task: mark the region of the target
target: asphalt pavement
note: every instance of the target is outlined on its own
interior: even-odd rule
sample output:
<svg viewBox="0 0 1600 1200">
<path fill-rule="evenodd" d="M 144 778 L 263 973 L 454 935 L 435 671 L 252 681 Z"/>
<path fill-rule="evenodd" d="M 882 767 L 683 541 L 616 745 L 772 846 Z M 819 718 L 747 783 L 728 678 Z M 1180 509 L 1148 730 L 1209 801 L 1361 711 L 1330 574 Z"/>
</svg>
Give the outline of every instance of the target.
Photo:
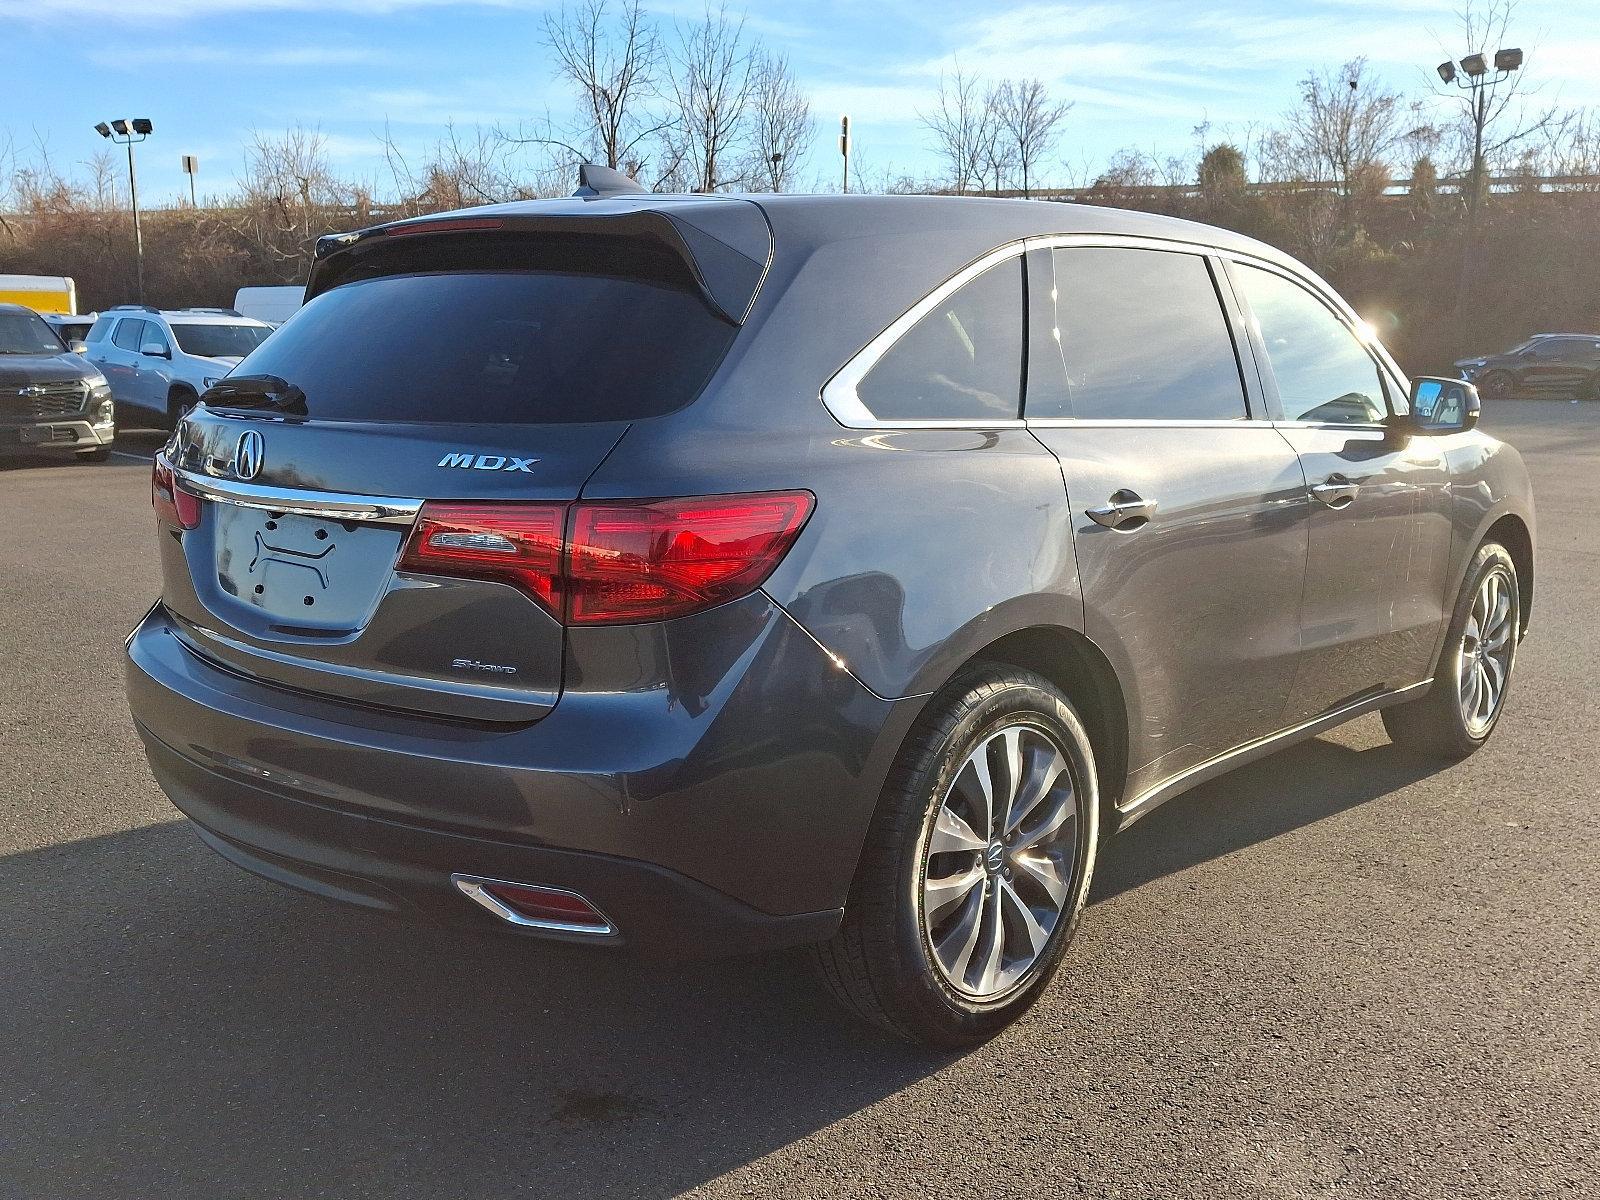
<svg viewBox="0 0 1600 1200">
<path fill-rule="evenodd" d="M 1494 406 L 1484 426 L 1528 455 L 1539 505 L 1538 594 L 1506 714 L 1490 747 L 1446 770 L 1400 756 L 1374 715 L 1176 799 L 1106 848 L 1080 936 L 1054 988 L 1028 1018 L 988 1046 L 935 1057 L 888 1041 L 839 1017 L 794 955 L 672 967 L 498 937 L 470 938 L 344 910 L 242 874 L 202 848 L 152 782 L 123 704 L 121 641 L 157 593 L 144 436 L 106 465 L 0 464 L 0 1197 L 926 1196 L 1313 1197 L 1595 1196 L 1600 1193 L 1600 840 L 1594 817 L 1600 786 L 1600 404 L 1524 402 Z"/>
</svg>

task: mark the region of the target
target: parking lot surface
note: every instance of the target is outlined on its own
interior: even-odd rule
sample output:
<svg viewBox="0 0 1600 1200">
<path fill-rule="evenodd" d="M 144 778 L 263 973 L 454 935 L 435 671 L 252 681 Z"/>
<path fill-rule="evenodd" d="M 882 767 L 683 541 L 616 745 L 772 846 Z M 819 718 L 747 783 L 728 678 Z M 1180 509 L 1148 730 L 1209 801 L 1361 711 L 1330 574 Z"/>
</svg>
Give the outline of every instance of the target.
<svg viewBox="0 0 1600 1200">
<path fill-rule="evenodd" d="M 1035 1012 L 987 1047 L 937 1057 L 886 1041 L 839 1018 L 794 956 L 671 967 L 497 937 L 466 938 L 342 910 L 240 873 L 201 847 L 151 781 L 121 697 L 121 640 L 157 593 L 145 436 L 106 466 L 0 464 L 0 1197 L 921 1196 L 1367 1197 L 1600 1195 L 1600 840 L 1594 818 L 1600 786 L 1600 405 L 1525 401 L 1493 407 L 1484 425 L 1528 456 L 1539 508 L 1538 593 L 1506 715 L 1490 748 L 1445 770 L 1399 756 L 1373 716 L 1204 786 L 1169 804 L 1104 850 L 1090 910 L 1065 969 Z"/>
</svg>

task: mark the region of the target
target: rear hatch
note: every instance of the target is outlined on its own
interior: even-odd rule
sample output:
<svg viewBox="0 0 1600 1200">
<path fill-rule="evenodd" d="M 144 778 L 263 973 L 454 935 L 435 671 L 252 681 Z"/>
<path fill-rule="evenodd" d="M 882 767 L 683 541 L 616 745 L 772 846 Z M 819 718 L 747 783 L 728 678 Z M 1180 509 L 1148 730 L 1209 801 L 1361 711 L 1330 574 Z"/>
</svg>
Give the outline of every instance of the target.
<svg viewBox="0 0 1600 1200">
<path fill-rule="evenodd" d="M 513 505 L 500 513 L 560 514 L 633 422 L 692 403 L 728 352 L 765 262 L 741 273 L 729 257 L 731 241 L 764 254 L 765 221 L 753 204 L 689 204 L 671 218 L 633 206 L 532 205 L 499 217 L 414 222 L 342 238 L 320 255 L 304 306 L 187 417 L 157 464 L 165 604 L 192 650 L 230 669 L 290 689 L 402 711 L 478 721 L 527 722 L 547 713 L 560 696 L 565 639 L 557 605 L 507 571 L 406 569 L 401 560 L 419 513 L 472 514 L 474 505 Z M 173 469 L 180 503 L 163 507 L 161 471 Z M 460 534 L 493 567 L 498 546 Z M 721 221 L 714 244 L 700 227 Z"/>
</svg>

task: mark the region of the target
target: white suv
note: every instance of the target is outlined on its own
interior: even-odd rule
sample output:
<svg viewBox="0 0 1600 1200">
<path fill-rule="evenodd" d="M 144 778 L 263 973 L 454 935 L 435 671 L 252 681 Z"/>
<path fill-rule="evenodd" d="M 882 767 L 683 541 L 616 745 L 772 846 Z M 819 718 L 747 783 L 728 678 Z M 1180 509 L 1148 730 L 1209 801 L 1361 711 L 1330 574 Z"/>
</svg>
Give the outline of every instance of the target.
<svg viewBox="0 0 1600 1200">
<path fill-rule="evenodd" d="M 160 310 L 143 306 L 120 306 L 103 311 L 88 333 L 86 357 L 102 371 L 110 385 L 119 413 L 132 409 L 155 416 L 169 428 L 211 386 L 272 333 L 271 326 L 227 309 L 203 308 Z"/>
</svg>

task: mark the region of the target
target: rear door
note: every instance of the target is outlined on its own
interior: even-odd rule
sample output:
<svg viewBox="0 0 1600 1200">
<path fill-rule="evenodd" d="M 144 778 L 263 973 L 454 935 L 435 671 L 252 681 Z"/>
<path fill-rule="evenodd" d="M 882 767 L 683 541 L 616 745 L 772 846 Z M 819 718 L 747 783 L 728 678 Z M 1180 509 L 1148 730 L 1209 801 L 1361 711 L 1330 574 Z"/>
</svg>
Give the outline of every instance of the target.
<svg viewBox="0 0 1600 1200">
<path fill-rule="evenodd" d="M 1291 722 L 1309 719 L 1377 690 L 1399 688 L 1427 679 L 1443 613 L 1451 535 L 1451 495 L 1439 438 L 1397 438 L 1384 423 L 1390 409 L 1389 391 L 1400 387 L 1361 336 L 1350 316 L 1304 282 L 1267 265 L 1233 261 L 1228 269 L 1250 315 L 1268 394 L 1282 432 L 1299 453 L 1311 496 L 1310 542 L 1302 615 L 1303 652 L 1287 715 Z"/>
<path fill-rule="evenodd" d="M 180 485 L 203 498 L 199 524 L 177 537 L 163 537 L 166 604 L 197 651 L 236 670 L 293 688 L 408 711 L 487 721 L 528 721 L 551 708 L 561 689 L 564 638 L 558 600 L 502 565 L 496 554 L 552 554 L 559 570 L 565 508 L 633 421 L 678 407 L 697 396 L 731 343 L 737 327 L 707 304 L 688 269 L 636 245 L 548 245 L 536 237 L 435 236 L 398 239 L 311 301 L 245 361 L 182 425 L 176 459 Z M 407 569 L 401 555 L 416 520 L 446 505 L 462 546 L 483 550 L 484 569 L 444 573 Z M 472 529 L 490 517 L 524 524 L 522 551 Z"/>
<path fill-rule="evenodd" d="M 110 338 L 100 343 L 97 363 L 105 375 L 117 404 L 139 406 L 137 371 L 140 345 L 145 324 L 142 318 L 123 317 L 117 321 Z"/>
<path fill-rule="evenodd" d="M 1224 299 L 1218 265 L 1202 250 L 1158 242 L 1054 240 L 1027 253 L 1031 303 L 1027 425 L 1060 459 L 1071 511 L 1087 633 L 1110 657 L 1128 693 L 1130 750 L 1129 797 L 1281 726 L 1299 647 L 1299 600 L 1307 546 L 1305 482 L 1294 450 L 1268 421 L 1252 377 L 1242 370 L 1237 323 Z"/>
</svg>

